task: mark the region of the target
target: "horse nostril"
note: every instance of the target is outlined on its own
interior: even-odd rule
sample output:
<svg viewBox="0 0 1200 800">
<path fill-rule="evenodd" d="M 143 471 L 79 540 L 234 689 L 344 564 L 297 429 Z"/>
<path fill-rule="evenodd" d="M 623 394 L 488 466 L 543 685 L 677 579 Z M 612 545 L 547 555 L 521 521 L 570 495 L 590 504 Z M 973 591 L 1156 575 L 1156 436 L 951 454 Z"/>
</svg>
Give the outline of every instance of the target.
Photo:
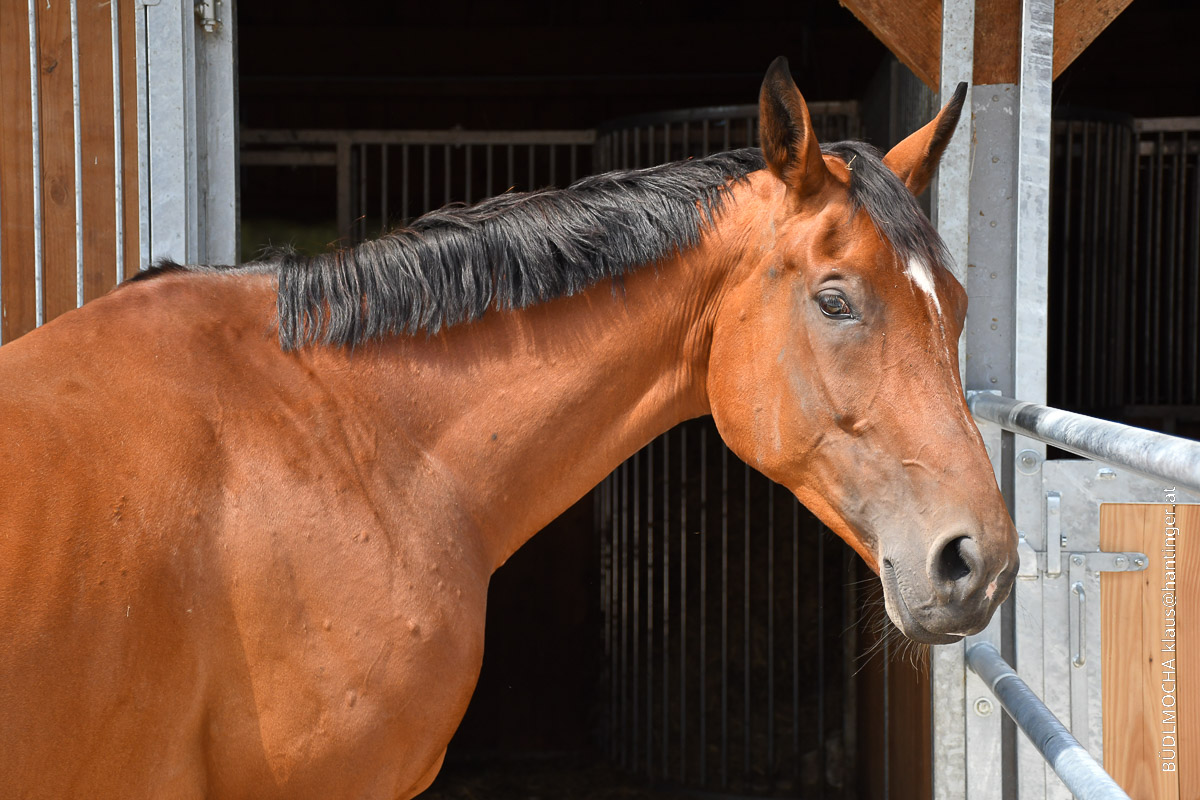
<svg viewBox="0 0 1200 800">
<path fill-rule="evenodd" d="M 933 578 L 940 583 L 954 585 L 966 583 L 979 564 L 979 553 L 977 544 L 968 536 L 960 536 L 949 540 L 945 543 L 933 562 Z"/>
</svg>

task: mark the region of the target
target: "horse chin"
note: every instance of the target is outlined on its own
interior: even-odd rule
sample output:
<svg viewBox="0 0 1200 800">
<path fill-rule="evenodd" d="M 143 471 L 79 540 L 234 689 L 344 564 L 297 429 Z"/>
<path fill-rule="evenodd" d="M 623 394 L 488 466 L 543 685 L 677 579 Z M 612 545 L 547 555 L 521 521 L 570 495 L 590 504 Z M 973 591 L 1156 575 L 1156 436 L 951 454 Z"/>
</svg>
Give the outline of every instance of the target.
<svg viewBox="0 0 1200 800">
<path fill-rule="evenodd" d="M 938 633 L 930 631 L 921 625 L 915 618 L 908 607 L 899 586 L 893 565 L 885 559 L 880 570 L 880 575 L 884 593 L 885 608 L 891 620 L 906 637 L 921 644 L 951 644 L 961 641 L 964 637 L 958 634 Z"/>
</svg>

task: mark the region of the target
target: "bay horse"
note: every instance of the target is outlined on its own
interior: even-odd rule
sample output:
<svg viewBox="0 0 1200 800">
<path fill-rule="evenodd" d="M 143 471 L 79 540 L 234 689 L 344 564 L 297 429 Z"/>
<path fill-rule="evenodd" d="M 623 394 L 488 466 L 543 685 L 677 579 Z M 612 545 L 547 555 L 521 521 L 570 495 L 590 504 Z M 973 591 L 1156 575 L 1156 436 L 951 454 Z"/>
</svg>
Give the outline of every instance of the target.
<svg viewBox="0 0 1200 800">
<path fill-rule="evenodd" d="M 488 578 L 519 546 L 655 436 L 686 419 L 709 414 L 735 454 L 788 489 L 879 572 L 891 620 L 917 642 L 944 643 L 981 629 L 1009 591 L 1017 565 L 1016 536 L 961 390 L 956 349 L 967 305 L 938 237 L 916 205 L 961 114 L 965 85 L 935 119 L 883 156 L 861 142 L 819 146 L 803 99 L 781 58 L 767 72 L 760 95 L 762 148 L 586 178 L 566 189 L 514 194 L 432 213 L 377 240 L 313 258 L 288 253 L 237 268 L 160 266 L 0 349 L 0 797 L 177 798 L 410 798 L 429 786 L 468 703 L 480 669 Z"/>
</svg>

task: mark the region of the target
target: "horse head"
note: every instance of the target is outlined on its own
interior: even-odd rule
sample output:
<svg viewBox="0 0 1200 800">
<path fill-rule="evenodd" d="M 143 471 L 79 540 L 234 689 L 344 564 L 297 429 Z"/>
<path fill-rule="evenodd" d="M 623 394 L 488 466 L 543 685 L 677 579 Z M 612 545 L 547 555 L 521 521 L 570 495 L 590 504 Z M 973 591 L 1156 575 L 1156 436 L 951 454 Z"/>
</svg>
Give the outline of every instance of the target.
<svg viewBox="0 0 1200 800">
<path fill-rule="evenodd" d="M 890 618 L 910 639 L 943 644 L 981 630 L 1010 590 L 1017 566 L 1016 535 L 979 433 L 967 410 L 959 374 L 958 341 L 964 325 L 968 297 L 948 268 L 945 247 L 917 204 L 957 123 L 965 95 L 965 84 L 933 120 L 883 156 L 859 142 L 819 146 L 806 104 L 781 58 L 767 72 L 760 96 L 761 140 L 769 177 L 757 182 L 756 238 L 750 236 L 715 312 L 707 384 L 709 403 L 722 437 L 740 457 L 789 489 L 879 573 Z"/>
</svg>

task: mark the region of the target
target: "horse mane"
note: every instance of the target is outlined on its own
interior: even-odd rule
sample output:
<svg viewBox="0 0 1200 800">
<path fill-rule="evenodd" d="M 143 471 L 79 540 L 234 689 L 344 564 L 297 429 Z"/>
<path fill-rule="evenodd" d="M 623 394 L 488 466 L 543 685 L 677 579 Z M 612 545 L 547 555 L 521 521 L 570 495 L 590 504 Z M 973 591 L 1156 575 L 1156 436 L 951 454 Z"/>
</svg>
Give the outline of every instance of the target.
<svg viewBox="0 0 1200 800">
<path fill-rule="evenodd" d="M 519 309 L 582 291 L 607 278 L 615 281 L 640 266 L 658 263 L 699 243 L 703 226 L 714 221 L 733 187 L 766 166 L 759 148 L 748 148 L 642 169 L 611 172 L 581 179 L 567 188 L 503 194 L 472 206 L 452 205 L 426 214 L 376 240 L 324 254 L 306 256 L 284 248 L 261 260 L 237 268 L 185 267 L 165 260 L 130 280 L 144 280 L 175 271 L 275 272 L 278 278 L 277 307 L 279 340 L 286 351 L 312 344 L 352 346 L 390 334 L 436 333 L 440 329 L 480 318 L 488 309 Z M 861 142 L 839 142 L 821 148 L 850 164 L 852 214 L 862 208 L 905 263 L 915 255 L 931 266 L 948 262 L 943 243 L 904 184 L 883 164 L 876 148 Z"/>
<path fill-rule="evenodd" d="M 699 243 L 703 223 L 713 221 L 733 185 L 764 165 L 760 151 L 745 149 L 643 169 L 613 172 L 584 178 L 567 188 L 503 194 L 469 206 L 455 205 L 425 214 L 405 227 L 350 248 L 310 257 L 286 250 L 274 256 L 278 277 L 277 307 L 280 343 L 287 350 L 313 343 L 352 346 L 386 334 L 430 332 L 479 318 L 489 309 L 518 309 L 582 291 L 604 279 L 617 279 L 638 266 L 659 262 Z"/>
</svg>

